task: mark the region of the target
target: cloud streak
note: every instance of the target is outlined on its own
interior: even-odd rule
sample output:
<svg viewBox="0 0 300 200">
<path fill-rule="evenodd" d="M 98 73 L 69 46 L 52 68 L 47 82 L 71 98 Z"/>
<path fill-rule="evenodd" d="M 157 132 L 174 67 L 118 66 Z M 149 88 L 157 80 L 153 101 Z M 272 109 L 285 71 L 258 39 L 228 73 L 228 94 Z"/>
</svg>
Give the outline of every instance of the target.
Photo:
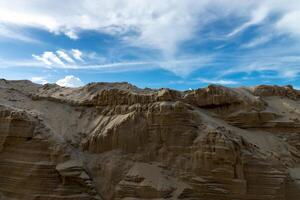
<svg viewBox="0 0 300 200">
<path fill-rule="evenodd" d="M 62 50 L 60 50 L 56 51 L 56 52 L 60 58 L 61 58 L 69 63 L 73 63 L 74 65 L 75 62 L 67 53 Z"/>
<path fill-rule="evenodd" d="M 227 36 L 231 38 L 242 32 L 253 25 L 263 25 L 265 19 L 272 14 L 279 14 L 279 20 L 270 27 L 281 31 L 279 32 L 300 36 L 298 23 L 300 7 L 297 0 L 284 1 L 272 0 L 263 0 L 259 1 L 255 0 L 242 1 L 232 0 L 205 0 L 201 1 L 191 0 L 171 0 L 167 2 L 158 0 L 145 0 L 141 1 L 131 0 L 116 0 L 106 1 L 88 0 L 84 1 L 78 0 L 64 0 L 64 6 L 59 5 L 51 0 L 39 1 L 32 0 L 11 2 L 7 0 L 0 1 L 0 23 L 4 28 L 8 25 L 23 27 L 32 27 L 46 30 L 54 34 L 64 34 L 73 39 L 79 39 L 81 31 L 87 31 L 92 30 L 120 37 L 125 41 L 133 45 L 158 49 L 168 55 L 173 55 L 178 49 L 178 45 L 187 40 L 191 39 L 205 27 L 215 21 L 231 16 L 237 19 L 244 19 L 243 23 L 235 27 Z M 10 34 L 21 39 L 17 34 Z M 29 39 L 23 38 L 24 41 Z"/>
<path fill-rule="evenodd" d="M 235 85 L 239 84 L 239 82 L 231 80 L 215 79 L 209 79 L 201 78 L 197 78 L 197 82 L 198 81 L 201 83 L 213 84 L 224 85 Z"/>
<path fill-rule="evenodd" d="M 42 42 L 36 39 L 35 40 L 32 36 L 28 36 L 30 35 L 24 33 L 21 29 L 17 28 L 13 28 L 9 26 L 5 26 L 0 24 L 0 39 L 5 40 L 15 40 L 20 41 L 26 43 L 42 44 Z"/>
<path fill-rule="evenodd" d="M 82 53 L 80 50 L 76 49 L 73 49 L 68 53 L 63 50 L 57 50 L 56 53 L 55 53 L 51 51 L 46 51 L 42 54 L 41 55 L 37 55 L 33 54 L 32 56 L 35 60 L 39 61 L 47 66 L 61 67 L 65 68 L 69 68 L 69 65 L 76 65 L 76 64 L 75 60 L 79 61 L 83 61 L 82 57 Z"/>
<path fill-rule="evenodd" d="M 82 52 L 77 49 L 72 49 L 72 55 L 76 60 L 83 61 L 82 56 Z"/>
<path fill-rule="evenodd" d="M 71 70 L 87 70 L 103 72 L 117 72 L 162 69 L 184 79 L 198 77 L 206 77 L 201 73 L 214 78 L 201 79 L 202 83 L 236 84 L 240 81 L 232 80 L 229 76 L 236 74 L 250 74 L 254 72 L 263 73 L 267 71 L 276 72 L 272 75 L 284 79 L 296 79 L 300 72 L 299 45 L 300 33 L 299 22 L 300 14 L 300 4 L 298 0 L 283 1 L 275 0 L 176 0 L 163 1 L 159 0 L 112 0 L 108 1 L 88 0 L 65 0 L 63 6 L 55 1 L 48 0 L 40 1 L 33 0 L 12 2 L 7 0 L 2 0 L 0 4 L 0 40 L 7 39 L 31 43 L 40 42 L 29 34 L 31 29 L 47 31 L 54 35 L 66 35 L 62 39 L 75 45 L 66 47 L 59 43 L 53 45 L 55 49 L 48 50 L 49 46 L 45 47 L 41 52 L 33 52 L 32 56 L 33 60 L 0 61 L 0 66 L 31 67 Z M 99 48 L 94 46 L 94 50 L 79 41 L 85 41 L 84 34 L 89 31 L 108 38 L 117 42 L 99 43 Z"/>
<path fill-rule="evenodd" d="M 142 60 L 135 61 L 125 60 L 118 61 L 108 60 L 99 60 L 97 54 L 90 56 L 91 53 L 85 53 L 77 49 L 65 50 L 66 49 L 61 49 L 54 52 L 50 51 L 46 51 L 40 54 L 33 54 L 32 56 L 34 60 L 33 61 L 29 60 L 3 61 L 0 60 L 0 67 L 25 67 L 46 68 L 53 69 L 87 70 L 91 70 L 105 72 L 143 71 L 148 70 L 162 69 L 170 72 L 179 77 L 187 77 L 193 72 L 200 69 L 205 68 L 211 65 L 214 61 L 214 56 L 210 55 L 206 55 L 190 57 L 187 57 L 179 59 L 171 59 Z"/>
</svg>

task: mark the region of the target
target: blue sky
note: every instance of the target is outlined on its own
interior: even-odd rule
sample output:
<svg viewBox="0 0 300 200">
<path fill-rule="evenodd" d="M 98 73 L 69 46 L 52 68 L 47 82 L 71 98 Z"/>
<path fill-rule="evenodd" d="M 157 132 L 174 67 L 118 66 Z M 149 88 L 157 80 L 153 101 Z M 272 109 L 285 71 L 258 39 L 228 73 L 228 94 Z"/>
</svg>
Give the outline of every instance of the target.
<svg viewBox="0 0 300 200">
<path fill-rule="evenodd" d="M 232 87 L 245 86 L 252 86 L 262 84 L 294 85 L 296 89 L 300 87 L 299 75 L 300 71 L 300 0 L 171 0 L 167 1 L 155 0 L 65 0 L 63 4 L 57 0 L 36 0 L 16 1 L 0 0 L 0 78 L 11 79 L 28 79 L 38 83 L 56 83 L 63 86 L 77 87 L 92 82 L 103 82 L 126 81 L 141 87 L 148 87 L 157 88 L 166 87 L 183 90 L 191 88 L 203 87 L 209 84 L 220 84 Z"/>
</svg>

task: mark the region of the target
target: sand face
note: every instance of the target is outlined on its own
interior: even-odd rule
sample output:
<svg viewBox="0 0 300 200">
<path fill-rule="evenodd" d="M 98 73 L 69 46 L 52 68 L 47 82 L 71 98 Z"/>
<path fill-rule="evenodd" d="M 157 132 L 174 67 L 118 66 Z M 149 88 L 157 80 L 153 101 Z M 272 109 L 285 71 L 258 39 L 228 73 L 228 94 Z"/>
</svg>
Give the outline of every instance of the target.
<svg viewBox="0 0 300 200">
<path fill-rule="evenodd" d="M 167 89 L 154 90 L 148 89 L 140 89 L 127 83 L 93 83 L 80 88 L 66 88 L 55 85 L 39 85 L 26 81 L 14 81 L 0 80 L 0 199 L 20 200 L 97 199 L 183 199 L 220 200 L 224 199 L 253 200 L 267 199 L 286 200 L 300 200 L 300 92 L 291 87 L 261 86 L 250 88 L 228 88 L 214 85 L 201 89 L 183 92 Z"/>
</svg>

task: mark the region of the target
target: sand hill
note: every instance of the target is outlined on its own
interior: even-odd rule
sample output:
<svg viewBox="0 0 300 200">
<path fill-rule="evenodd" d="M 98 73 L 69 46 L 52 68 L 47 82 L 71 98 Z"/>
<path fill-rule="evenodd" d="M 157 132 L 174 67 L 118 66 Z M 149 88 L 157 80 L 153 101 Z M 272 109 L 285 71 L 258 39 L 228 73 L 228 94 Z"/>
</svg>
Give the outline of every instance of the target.
<svg viewBox="0 0 300 200">
<path fill-rule="evenodd" d="M 213 85 L 195 90 L 181 92 L 169 89 L 141 89 L 127 83 L 92 83 L 80 88 L 67 88 L 52 84 L 40 85 L 25 81 L 9 81 L 1 79 L 0 84 L 0 200 L 139 200 L 143 199 L 230 200 L 300 200 L 300 92 L 289 86 L 284 87 L 263 85 L 251 88 L 229 88 Z"/>
</svg>

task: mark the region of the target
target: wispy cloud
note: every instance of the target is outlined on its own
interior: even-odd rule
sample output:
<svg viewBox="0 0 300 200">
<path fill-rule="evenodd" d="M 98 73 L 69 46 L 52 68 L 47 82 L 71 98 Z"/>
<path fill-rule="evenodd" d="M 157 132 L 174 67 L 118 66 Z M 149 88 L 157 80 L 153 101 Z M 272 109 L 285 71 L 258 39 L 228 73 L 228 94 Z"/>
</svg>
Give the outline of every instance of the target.
<svg viewBox="0 0 300 200">
<path fill-rule="evenodd" d="M 281 32 L 284 33 L 288 34 L 295 37 L 300 38 L 300 29 L 299 25 L 300 13 L 300 9 L 293 11 L 285 14 L 276 24 L 276 29 Z"/>
<path fill-rule="evenodd" d="M 17 67 L 29 67 L 27 68 L 32 67 L 37 68 L 46 67 L 45 65 L 41 65 L 41 62 L 39 61 L 35 61 L 31 59 L 25 60 L 13 60 L 1 59 L 0 57 L 0 68 L 4 68 Z"/>
<path fill-rule="evenodd" d="M 278 13 L 283 17 L 273 26 L 281 31 L 293 34 L 300 35 L 297 18 L 299 18 L 299 4 L 298 0 L 290 0 L 288 4 L 284 1 L 270 0 L 255 1 L 209 0 L 198 1 L 192 0 L 171 0 L 167 2 L 156 0 L 146 0 L 142 1 L 128 0 L 117 0 L 105 1 L 89 0 L 85 1 L 75 0 L 68 0 L 64 1 L 64 6 L 59 6 L 51 0 L 46 0 L 42 2 L 32 0 L 24 1 L 18 1 L 13 4 L 7 0 L 0 1 L 0 22 L 3 26 L 10 25 L 22 27 L 32 27 L 46 30 L 55 34 L 63 33 L 72 39 L 79 39 L 81 31 L 93 30 L 102 32 L 120 37 L 134 45 L 159 49 L 168 55 L 176 52 L 179 44 L 194 37 L 197 31 L 202 29 L 214 21 L 228 17 L 242 18 L 247 20 L 241 25 L 237 25 L 227 36 L 233 37 L 254 25 L 263 24 L 265 19 L 272 13 Z M 123 34 L 132 32 L 136 34 Z M 67 11 L 64 7 L 68 7 Z"/>
<path fill-rule="evenodd" d="M 201 78 L 197 78 L 196 80 L 202 83 L 214 84 L 225 85 L 234 85 L 239 84 L 239 82 L 231 80 L 215 79 L 209 79 Z"/>
<path fill-rule="evenodd" d="M 56 54 L 50 51 L 47 51 L 45 52 L 41 55 L 37 55 L 33 54 L 32 56 L 37 60 L 42 62 L 47 65 L 53 65 L 64 66 L 65 64 Z"/>
<path fill-rule="evenodd" d="M 1 22 L 0 25 L 0 39 L 9 40 L 15 40 L 27 43 L 42 44 L 43 42 L 30 36 L 23 31 L 19 28 L 8 26 L 1 25 Z"/>
<path fill-rule="evenodd" d="M 76 0 L 64 0 L 64 6 L 56 6 L 60 3 L 55 3 L 50 0 L 46 0 L 42 2 L 32 0 L 22 1 L 18 1 L 13 4 L 8 0 L 4 0 L 0 2 L 0 24 L 16 25 L 22 27 L 33 27 L 47 30 L 55 34 L 63 33 L 72 39 L 79 39 L 81 31 L 86 30 L 94 30 L 120 36 L 124 33 L 132 31 L 138 33 L 131 36 L 126 34 L 126 39 L 132 43 L 138 45 L 149 46 L 169 52 L 174 51 L 179 43 L 192 38 L 197 30 L 201 29 L 213 21 L 227 17 L 243 18 L 247 20 L 242 25 L 238 25 L 227 35 L 231 37 L 237 35 L 253 25 L 262 24 L 267 17 L 273 13 L 279 13 L 282 17 L 275 26 L 281 30 L 299 35 L 298 21 L 299 15 L 299 0 L 290 0 L 289 2 L 274 0 L 263 0 L 259 1 L 253 0 L 245 1 L 221 0 L 204 0 L 200 1 L 192 0 L 171 0 L 167 2 L 156 0 L 146 0 L 142 1 L 128 0 L 116 0 L 106 1 L 88 0 L 84 1 Z M 67 11 L 64 7 L 68 7 Z"/>
<path fill-rule="evenodd" d="M 46 51 L 40 55 L 37 55 L 33 54 L 32 57 L 36 60 L 41 62 L 41 64 L 46 64 L 44 65 L 56 67 L 70 68 L 70 66 L 76 66 L 76 64 L 75 60 L 79 61 L 83 61 L 82 57 L 82 53 L 80 50 L 76 49 L 72 49 L 68 54 L 65 50 L 57 50 L 56 53 L 50 51 Z"/>
<path fill-rule="evenodd" d="M 82 52 L 80 50 L 76 49 L 72 49 L 72 54 L 75 59 L 81 61 L 83 61 L 82 56 Z"/>
<path fill-rule="evenodd" d="M 256 47 L 260 45 L 262 45 L 272 40 L 272 35 L 263 35 L 265 36 L 260 36 L 254 39 L 247 43 L 241 45 L 242 48 L 252 48 Z"/>
<path fill-rule="evenodd" d="M 59 57 L 63 59 L 69 63 L 75 63 L 75 62 L 66 52 L 62 50 L 59 50 L 55 52 L 57 53 Z"/>
<path fill-rule="evenodd" d="M 201 56 L 190 58 L 184 59 L 172 60 L 160 61 L 156 63 L 162 68 L 166 70 L 170 71 L 178 76 L 183 77 L 185 77 L 189 75 L 193 72 L 201 68 L 203 68 L 208 67 L 213 60 L 215 58 L 211 55 L 212 56 L 205 55 L 207 56 Z"/>
<path fill-rule="evenodd" d="M 61 38 L 75 45 L 74 49 L 67 47 L 60 43 L 45 47 L 42 51 L 33 50 L 32 60 L 12 60 L 0 61 L 0 67 L 33 67 L 57 69 L 88 70 L 103 72 L 117 72 L 162 69 L 184 79 L 202 76 L 202 72 L 207 75 L 206 79 L 198 80 L 204 83 L 238 84 L 231 81 L 230 76 L 237 73 L 250 74 L 257 71 L 262 74 L 266 71 L 274 72 L 273 76 L 283 79 L 297 79 L 300 72 L 300 58 L 298 53 L 300 49 L 300 31 L 299 27 L 300 7 L 299 0 L 280 1 L 276 0 L 251 0 L 247 1 L 229 0 L 171 0 L 167 2 L 159 0 L 112 0 L 108 1 L 88 0 L 65 0 L 63 8 L 59 3 L 48 0 L 42 2 L 33 0 L 11 2 L 7 0 L 2 0 L 0 4 L 0 40 L 8 38 L 25 42 L 40 42 L 29 34 L 31 29 L 47 31 L 55 35 L 67 35 Z M 86 46 L 80 42 L 84 35 L 88 31 L 98 34 L 107 34 L 116 42 L 110 47 L 106 44 L 100 48 Z M 152 52 L 145 56 L 139 50 Z M 127 48 L 136 52 L 126 54 Z M 114 60 L 114 56 L 119 53 L 123 55 Z M 59 47 L 53 51 L 54 45 Z M 110 50 L 115 52 L 110 55 Z"/>
<path fill-rule="evenodd" d="M 263 21 L 267 16 L 269 11 L 267 7 L 263 6 L 262 6 L 257 9 L 252 11 L 252 12 L 250 16 L 250 20 L 240 26 L 239 26 L 226 36 L 230 37 L 234 36 L 243 31 L 249 27 L 255 25 L 256 25 L 263 22 Z"/>
<path fill-rule="evenodd" d="M 250 74 L 254 72 L 258 72 L 262 73 L 270 71 L 275 72 L 274 78 L 282 79 L 286 79 L 290 80 L 295 78 L 299 76 L 300 70 L 300 55 L 294 54 L 290 56 L 291 52 L 283 53 L 279 53 L 281 52 L 277 49 L 264 48 L 259 51 L 257 50 L 253 52 L 246 55 L 235 57 L 235 64 L 227 68 L 222 70 L 218 74 L 218 78 L 230 75 L 239 73 L 243 73 Z"/>
<path fill-rule="evenodd" d="M 97 56 L 85 56 L 80 50 L 76 49 L 72 49 L 71 51 L 64 50 L 60 50 L 56 51 L 56 54 L 50 51 L 46 51 L 40 55 L 32 55 L 34 59 L 41 62 L 41 67 L 43 66 L 55 68 L 74 69 L 83 69 L 104 70 L 117 72 L 124 71 L 129 71 L 154 69 L 160 68 L 171 72 L 180 77 L 185 77 L 191 74 L 192 72 L 205 67 L 213 60 L 213 56 L 211 55 L 200 56 L 181 59 L 164 59 L 152 61 L 127 61 L 125 60 L 121 62 L 103 62 L 99 63 Z M 83 57 L 86 57 L 84 61 Z"/>
</svg>

